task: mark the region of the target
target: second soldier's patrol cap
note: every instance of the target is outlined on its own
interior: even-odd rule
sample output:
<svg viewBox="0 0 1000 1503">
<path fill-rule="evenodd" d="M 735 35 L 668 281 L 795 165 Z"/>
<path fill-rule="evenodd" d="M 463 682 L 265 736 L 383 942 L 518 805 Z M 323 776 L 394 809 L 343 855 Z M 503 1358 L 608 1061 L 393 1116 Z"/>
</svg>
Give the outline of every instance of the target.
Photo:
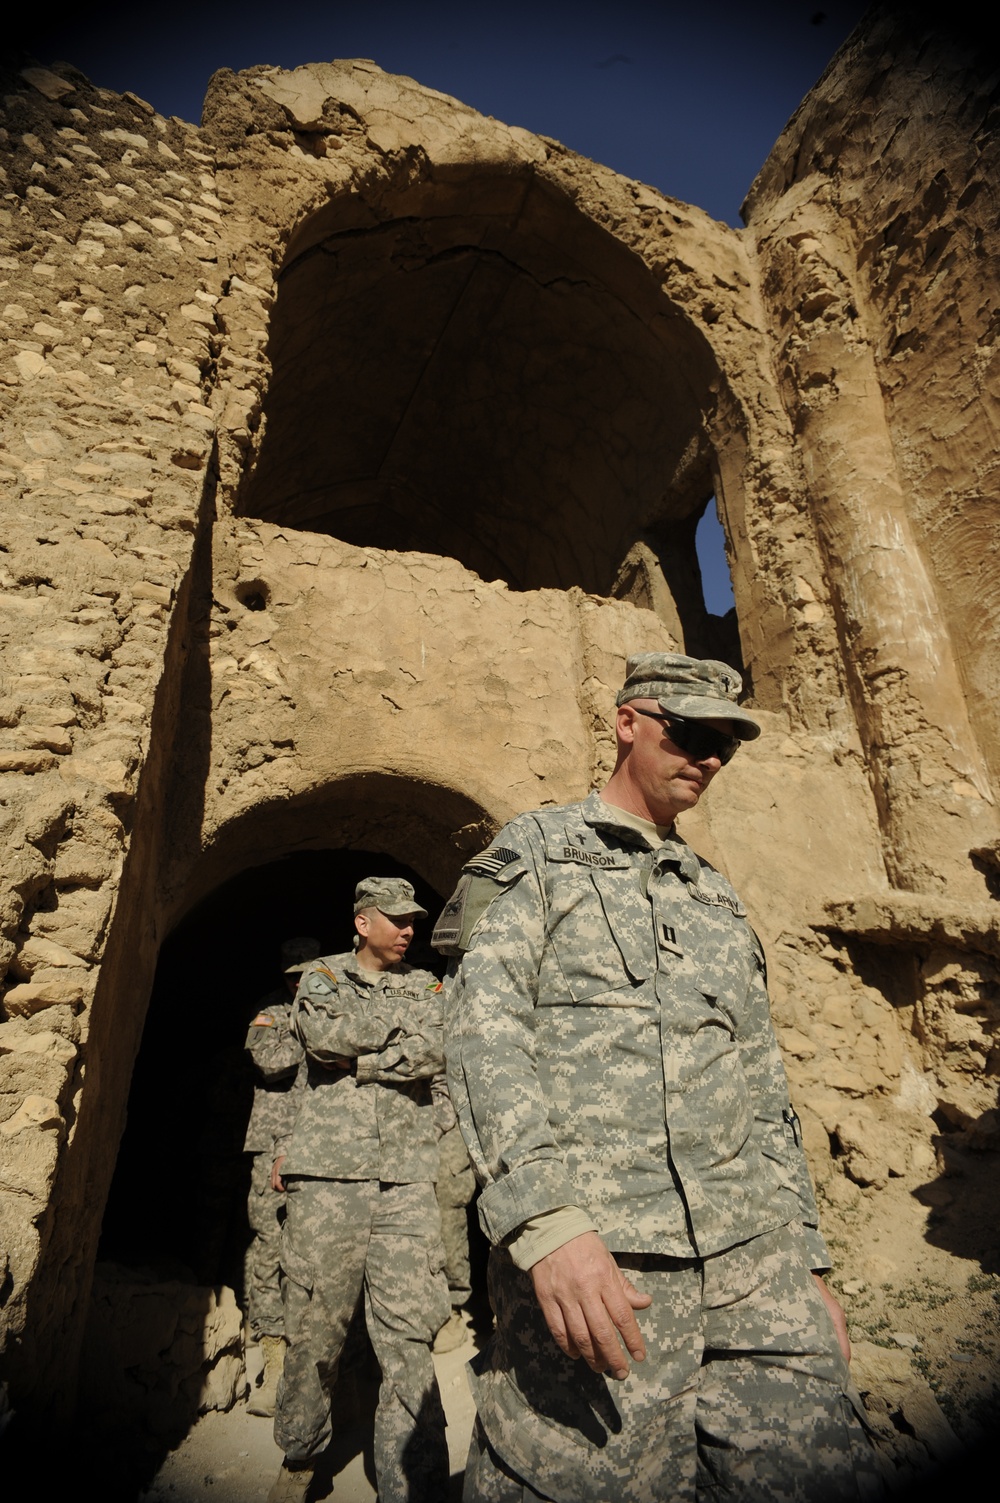
<svg viewBox="0 0 1000 1503">
<path fill-rule="evenodd" d="M 754 740 L 761 734 L 761 726 L 736 702 L 742 688 L 742 676 L 729 665 L 717 660 L 703 660 L 672 653 L 642 653 L 627 658 L 625 683 L 616 700 L 618 707 L 634 699 L 650 698 L 658 700 L 661 710 L 689 719 L 726 719 L 732 723 L 734 736 L 741 740 Z"/>
<path fill-rule="evenodd" d="M 354 915 L 366 908 L 373 907 L 390 917 L 412 916 L 426 918 L 428 912 L 416 902 L 413 885 L 403 878 L 385 877 L 370 877 L 358 882 L 355 892 Z"/>
<path fill-rule="evenodd" d="M 313 960 L 320 955 L 320 942 L 313 937 L 298 936 L 285 940 L 281 946 L 281 958 L 285 974 L 293 974 L 301 972 Z"/>
</svg>

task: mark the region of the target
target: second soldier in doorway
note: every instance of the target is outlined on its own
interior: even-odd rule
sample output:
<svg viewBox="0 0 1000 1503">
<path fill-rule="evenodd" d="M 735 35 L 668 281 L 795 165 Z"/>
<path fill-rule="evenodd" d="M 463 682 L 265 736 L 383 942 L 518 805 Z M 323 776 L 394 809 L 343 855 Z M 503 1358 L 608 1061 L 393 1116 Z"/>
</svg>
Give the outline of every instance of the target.
<svg viewBox="0 0 1000 1503">
<path fill-rule="evenodd" d="M 284 984 L 261 999 L 245 1043 L 260 1078 L 255 1085 L 253 1105 L 243 1148 L 253 1156 L 247 1214 L 253 1236 L 245 1259 L 245 1286 L 249 1327 L 262 1352 L 263 1367 L 258 1386 L 251 1391 L 248 1407 L 250 1414 L 272 1416 L 284 1354 L 284 1319 L 280 1281 L 280 1243 L 285 1197 L 272 1186 L 272 1165 L 280 1150 L 280 1142 L 290 1131 L 305 1082 L 304 1049 L 289 1029 L 291 1006 L 301 972 L 319 953 L 320 943 L 312 937 L 294 937 L 281 944 Z"/>
<path fill-rule="evenodd" d="M 356 951 L 323 958 L 305 970 L 297 993 L 292 1026 L 308 1055 L 308 1081 L 283 1169 L 288 1205 L 282 1251 L 288 1348 L 275 1416 L 275 1439 L 286 1459 L 268 1498 L 274 1503 L 306 1498 L 316 1459 L 332 1438 L 331 1395 L 352 1314 L 363 1293 L 367 1328 L 382 1374 L 373 1441 L 380 1503 L 442 1503 L 448 1492 L 449 1470 L 444 1413 L 433 1368 L 430 1343 L 449 1315 L 449 1302 L 434 1189 L 438 1166 L 436 1118 L 432 1081 L 443 1072 L 443 1025 L 440 983 L 433 975 L 404 963 L 416 919 L 425 916 L 408 881 L 373 877 L 358 883 L 355 903 Z"/>
</svg>

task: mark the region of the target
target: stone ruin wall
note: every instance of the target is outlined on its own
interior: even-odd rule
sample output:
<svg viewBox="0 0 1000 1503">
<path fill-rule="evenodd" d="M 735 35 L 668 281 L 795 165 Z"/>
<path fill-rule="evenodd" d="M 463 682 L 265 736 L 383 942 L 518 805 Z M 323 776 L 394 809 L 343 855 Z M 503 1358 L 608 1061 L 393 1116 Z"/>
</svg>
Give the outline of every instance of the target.
<svg viewBox="0 0 1000 1503">
<path fill-rule="evenodd" d="M 0 810 L 4 822 L 0 1058 L 0 1306 L 11 1390 L 20 1404 L 70 1406 L 97 1241 L 159 945 L 193 904 L 241 869 L 311 845 L 386 851 L 446 894 L 462 862 L 514 811 L 578 797 L 607 773 L 613 754 L 608 712 L 626 653 L 642 646 L 707 651 L 716 639 L 669 548 L 714 488 L 726 527 L 741 647 L 767 735 L 731 767 L 684 831 L 742 890 L 770 951 L 775 1014 L 814 1167 L 831 1203 L 936 1176 L 934 1110 L 981 1144 L 995 1135 L 997 958 L 996 716 L 995 403 L 988 380 L 998 321 L 986 306 L 997 184 L 995 140 L 986 135 L 989 81 L 951 50 L 911 42 L 877 18 L 851 40 L 786 129 L 751 193 L 745 232 L 364 61 L 215 75 L 200 129 L 93 85 L 63 64 L 6 77 L 1 279 L 4 527 L 0 540 Z M 467 421 L 502 482 L 497 433 L 518 422 L 526 500 L 500 494 L 459 557 L 449 555 L 460 507 L 404 548 L 311 528 L 303 497 L 333 491 L 322 435 L 347 410 L 344 444 L 382 420 L 357 406 L 407 362 L 407 325 L 371 326 L 344 352 L 336 276 L 361 278 L 381 255 L 390 309 L 408 310 L 406 278 L 465 263 L 496 277 L 464 326 L 461 293 L 445 290 L 428 378 L 407 394 L 416 434 L 398 417 L 398 486 L 435 465 L 450 484 L 447 416 L 487 321 L 497 390 Z M 559 351 L 574 323 L 593 331 L 622 394 L 620 432 Z M 537 361 L 552 405 L 533 426 L 502 378 Z M 503 546 L 505 525 L 527 570 L 517 587 L 467 563 Z M 543 486 L 566 471 L 569 508 L 543 552 Z M 572 466 L 594 432 L 609 455 L 597 488 Z M 395 500 L 375 480 L 348 498 L 367 518 Z M 570 535 L 578 556 L 567 574 L 559 540 Z M 648 441 L 659 473 L 633 461 Z"/>
<path fill-rule="evenodd" d="M 850 41 L 786 127 L 751 191 L 744 212 L 758 249 L 763 287 L 777 333 L 776 372 L 797 429 L 822 548 L 830 561 L 850 695 L 868 749 L 890 884 L 937 898 L 830 907 L 845 933 L 912 952 L 918 971 L 913 1026 L 926 1065 L 951 1081 L 939 1101 L 953 1119 L 967 1124 L 996 1103 L 996 990 L 998 855 L 992 799 L 1000 770 L 997 455 L 1000 408 L 995 364 L 1000 301 L 995 67 L 967 35 L 923 34 L 912 24 L 875 15 Z M 983 885 L 957 884 L 938 854 L 949 824 Z"/>
</svg>

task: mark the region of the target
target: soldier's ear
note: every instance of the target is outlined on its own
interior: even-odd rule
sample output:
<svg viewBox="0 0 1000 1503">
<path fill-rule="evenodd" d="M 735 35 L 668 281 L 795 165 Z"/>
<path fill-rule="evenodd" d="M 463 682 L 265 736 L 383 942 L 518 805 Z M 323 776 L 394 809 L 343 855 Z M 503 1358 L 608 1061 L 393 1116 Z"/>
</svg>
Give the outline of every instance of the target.
<svg viewBox="0 0 1000 1503">
<path fill-rule="evenodd" d="M 357 932 L 361 937 L 366 937 L 369 931 L 369 917 L 363 912 L 356 915 L 354 919 L 354 925 Z"/>
<path fill-rule="evenodd" d="M 631 705 L 627 703 L 617 708 L 616 717 L 616 731 L 619 742 L 630 744 L 634 739 L 634 729 L 637 716 Z"/>
</svg>

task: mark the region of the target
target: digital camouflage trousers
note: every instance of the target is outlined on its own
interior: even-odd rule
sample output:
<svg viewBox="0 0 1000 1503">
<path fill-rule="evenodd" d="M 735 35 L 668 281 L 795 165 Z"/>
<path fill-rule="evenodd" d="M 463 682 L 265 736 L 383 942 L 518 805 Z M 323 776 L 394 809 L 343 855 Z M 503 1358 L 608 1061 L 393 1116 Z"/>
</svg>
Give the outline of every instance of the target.
<svg viewBox="0 0 1000 1503">
<path fill-rule="evenodd" d="M 479 1415 L 466 1473 L 464 1503 L 529 1503 L 537 1497 L 565 1503 L 833 1503 L 879 1498 L 882 1491 L 874 1455 L 827 1309 L 804 1260 L 800 1232 L 788 1226 L 702 1260 L 619 1254 L 616 1261 L 654 1304 L 637 1314 L 648 1354 L 620 1383 L 591 1372 L 583 1361 L 565 1358 L 552 1340 L 534 1298 L 530 1277 L 518 1271 L 504 1252 L 492 1254 L 490 1278 L 497 1328 L 490 1348 L 471 1365 Z"/>
<path fill-rule="evenodd" d="M 330 1397 L 351 1318 L 363 1291 L 367 1329 L 382 1373 L 375 1420 L 374 1451 L 380 1503 L 442 1503 L 447 1496 L 449 1468 L 444 1416 L 429 1346 L 450 1310 L 433 1185 L 290 1178 L 287 1182 L 287 1213 L 281 1253 L 285 1277 L 285 1331 L 288 1344 L 275 1415 L 274 1438 L 290 1462 L 311 1461 L 327 1446 L 332 1433 Z"/>
<path fill-rule="evenodd" d="M 271 1154 L 262 1152 L 253 1155 L 250 1192 L 248 1199 L 248 1218 L 253 1237 L 247 1251 L 244 1266 L 244 1283 L 249 1324 L 255 1337 L 280 1336 L 285 1332 L 280 1273 L 281 1235 L 285 1196 L 271 1188 Z"/>
</svg>

